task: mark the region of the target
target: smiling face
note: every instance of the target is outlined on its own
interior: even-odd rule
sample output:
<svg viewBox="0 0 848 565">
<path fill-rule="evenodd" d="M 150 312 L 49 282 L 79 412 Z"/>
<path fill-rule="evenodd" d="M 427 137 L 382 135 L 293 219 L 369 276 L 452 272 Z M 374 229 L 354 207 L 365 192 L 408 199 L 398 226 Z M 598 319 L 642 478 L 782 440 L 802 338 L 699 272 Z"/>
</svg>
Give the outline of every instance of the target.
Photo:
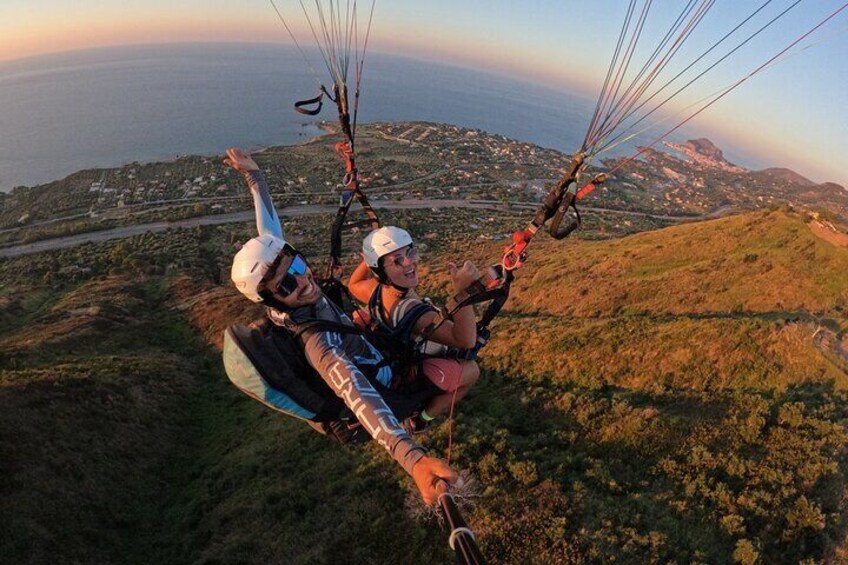
<svg viewBox="0 0 848 565">
<path fill-rule="evenodd" d="M 389 282 L 398 287 L 408 289 L 415 288 L 418 284 L 418 273 L 419 257 L 416 248 L 412 245 L 408 245 L 384 256 L 381 259 L 384 271 Z"/>
<path fill-rule="evenodd" d="M 266 281 L 265 288 L 269 290 L 274 298 L 289 308 L 294 308 L 314 304 L 320 299 L 322 293 L 312 274 L 311 269 L 303 263 L 302 267 L 295 262 L 295 268 L 292 268 L 293 262 L 298 255 L 285 254 L 279 263 L 272 277 Z M 283 289 L 288 289 L 292 290 L 287 295 Z"/>
</svg>

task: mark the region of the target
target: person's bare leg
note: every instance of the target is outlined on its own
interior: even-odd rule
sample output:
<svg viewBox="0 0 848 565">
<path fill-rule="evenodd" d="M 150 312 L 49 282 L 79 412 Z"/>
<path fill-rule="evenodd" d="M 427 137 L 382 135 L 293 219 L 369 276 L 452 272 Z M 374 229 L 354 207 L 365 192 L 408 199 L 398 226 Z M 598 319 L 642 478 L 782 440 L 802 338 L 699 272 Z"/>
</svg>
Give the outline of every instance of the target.
<svg viewBox="0 0 848 565">
<path fill-rule="evenodd" d="M 478 379 L 480 374 L 479 367 L 475 361 L 463 361 L 459 387 L 456 391 L 456 402 L 463 398 Z M 425 409 L 428 416 L 433 417 L 447 413 L 450 409 L 451 405 L 454 401 L 454 391 L 449 391 L 435 397 L 430 401 Z"/>
</svg>

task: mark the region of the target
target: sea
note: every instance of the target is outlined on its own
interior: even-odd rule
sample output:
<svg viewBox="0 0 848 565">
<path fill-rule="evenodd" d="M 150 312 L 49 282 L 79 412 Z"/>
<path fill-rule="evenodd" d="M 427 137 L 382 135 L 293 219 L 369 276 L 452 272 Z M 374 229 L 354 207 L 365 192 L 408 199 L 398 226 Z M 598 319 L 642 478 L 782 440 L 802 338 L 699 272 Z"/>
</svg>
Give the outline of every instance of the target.
<svg viewBox="0 0 848 565">
<path fill-rule="evenodd" d="M 56 180 L 81 169 L 119 166 L 127 163 L 166 160 L 187 154 L 220 155 L 230 145 L 248 148 L 299 143 L 321 132 L 316 121 L 336 118 L 331 103 L 317 119 L 293 112 L 294 101 L 316 96 L 319 81 L 329 77 L 316 53 L 306 49 L 304 55 L 288 45 L 227 43 L 113 47 L 56 54 L 0 63 L 0 190 L 7 191 L 18 185 L 32 186 Z M 571 153 L 581 146 L 596 101 L 568 91 L 465 68 L 370 52 L 364 69 L 358 122 L 422 120 L 475 128 Z M 632 145 L 622 147 L 620 153 L 632 152 Z"/>
</svg>

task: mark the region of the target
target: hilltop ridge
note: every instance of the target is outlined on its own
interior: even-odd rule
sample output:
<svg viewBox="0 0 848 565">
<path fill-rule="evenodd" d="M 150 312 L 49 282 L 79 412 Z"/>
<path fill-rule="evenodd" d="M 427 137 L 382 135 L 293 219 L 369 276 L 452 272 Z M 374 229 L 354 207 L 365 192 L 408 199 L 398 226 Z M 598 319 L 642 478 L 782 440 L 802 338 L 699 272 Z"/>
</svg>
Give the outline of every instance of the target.
<svg viewBox="0 0 848 565">
<path fill-rule="evenodd" d="M 816 183 L 790 169 L 786 168 L 772 167 L 774 168 L 769 168 L 758 171 L 760 173 L 781 179 L 787 182 L 806 187 L 816 186 Z"/>
<path fill-rule="evenodd" d="M 472 472 L 481 491 L 468 515 L 485 554 L 506 562 L 581 563 L 846 561 L 848 522 L 848 380 L 845 357 L 848 346 L 848 248 L 839 243 L 824 212 L 812 223 L 809 209 L 762 202 L 775 186 L 797 198 L 798 189 L 751 175 L 731 175 L 655 151 L 618 178 L 583 209 L 584 229 L 562 242 L 539 233 L 481 360 L 482 378 L 457 408 L 454 424 L 439 422 L 419 439 L 436 456 L 445 457 L 450 433 L 452 465 Z M 15 562 L 293 562 L 414 563 L 448 562 L 451 557 L 437 528 L 403 511 L 409 481 L 375 444 L 343 451 L 301 423 L 272 412 L 230 387 L 220 361 L 221 330 L 232 322 L 246 323 L 262 309 L 245 301 L 229 283 L 229 265 L 238 244 L 255 235 L 253 219 L 167 230 L 0 260 L 0 507 L 0 553 Z M 451 293 L 445 264 L 468 257 L 483 266 L 499 259 L 509 234 L 532 216 L 540 188 L 526 178 L 549 180 L 566 156 L 482 132 L 425 123 L 372 125 L 361 146 L 377 198 L 392 198 L 393 187 L 445 197 L 495 196 L 517 202 L 482 208 L 381 209 L 381 220 L 415 233 L 421 252 L 422 294 L 442 301 Z M 318 197 L 338 165 L 325 138 L 303 146 L 270 149 L 256 156 L 280 198 Z M 171 171 L 180 190 L 216 191 L 209 178 L 222 179 L 219 163 L 188 158 L 168 166 L 135 166 L 134 181 Z M 284 217 L 286 233 L 310 259 L 323 260 L 332 214 L 315 212 L 308 221 Z M 348 273 L 356 261 L 362 232 L 344 237 Z M 718 202 L 746 213 L 710 220 L 702 213 Z M 119 192 L 89 193 L 113 210 Z M 449 167 L 432 169 L 433 159 L 454 160 Z M 64 194 L 63 206 L 75 203 L 76 188 Z M 243 195 L 230 201 L 235 208 L 251 206 Z M 752 195 L 739 191 L 738 182 L 752 182 Z M 181 179 L 188 170 L 201 171 L 187 185 Z"/>
<path fill-rule="evenodd" d="M 709 381 L 716 380 L 726 386 L 781 386 L 821 379 L 848 388 L 848 278 L 848 249 L 820 239 L 799 218 L 780 212 L 763 212 L 667 228 L 605 242 L 578 242 L 564 248 L 551 241 L 540 243 L 522 276 L 516 281 L 509 308 L 515 315 L 493 341 L 494 357 L 521 359 L 526 371 L 561 369 L 552 375 L 568 380 L 591 369 L 622 386 L 650 385 L 661 373 L 700 387 L 693 375 L 699 374 Z M 541 327 L 538 333 L 561 336 L 552 340 L 513 340 L 525 314 Z M 581 355 L 573 356 L 569 342 L 590 345 Z M 635 342 L 628 344 L 627 332 L 633 331 Z M 744 354 L 741 342 L 752 346 Z"/>
<path fill-rule="evenodd" d="M 554 242 L 544 242 L 536 252 L 544 257 L 528 264 L 528 273 L 538 285 L 559 279 L 571 282 L 540 293 L 531 286 L 516 296 L 522 303 L 531 297 L 553 313 L 571 315 L 585 315 L 598 309 L 607 312 L 617 309 L 673 313 L 729 312 L 735 310 L 762 312 L 780 309 L 789 310 L 825 311 L 837 307 L 848 307 L 848 279 L 841 275 L 848 272 L 848 249 L 833 245 L 817 237 L 799 217 L 780 211 L 753 213 L 666 228 L 602 242 L 585 242 L 559 249 Z M 569 301 L 564 297 L 575 288 L 586 288 L 577 300 Z M 606 294 L 597 294 L 596 288 L 601 281 Z"/>
</svg>

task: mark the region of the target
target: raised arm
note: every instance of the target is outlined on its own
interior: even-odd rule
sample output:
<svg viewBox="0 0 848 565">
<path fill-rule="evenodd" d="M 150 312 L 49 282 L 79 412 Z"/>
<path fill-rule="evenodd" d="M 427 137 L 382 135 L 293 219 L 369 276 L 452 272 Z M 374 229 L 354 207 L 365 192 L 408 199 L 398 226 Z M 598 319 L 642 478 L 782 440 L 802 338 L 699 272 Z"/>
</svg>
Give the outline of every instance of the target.
<svg viewBox="0 0 848 565">
<path fill-rule="evenodd" d="M 227 157 L 223 163 L 243 174 L 253 197 L 258 235 L 273 235 L 284 240 L 283 228 L 272 201 L 264 175 L 250 155 L 237 148 L 229 148 L 227 152 Z"/>
<path fill-rule="evenodd" d="M 366 262 L 362 261 L 358 267 L 353 271 L 348 282 L 348 290 L 357 301 L 364 304 L 368 303 L 374 290 L 379 284 Z"/>
</svg>

